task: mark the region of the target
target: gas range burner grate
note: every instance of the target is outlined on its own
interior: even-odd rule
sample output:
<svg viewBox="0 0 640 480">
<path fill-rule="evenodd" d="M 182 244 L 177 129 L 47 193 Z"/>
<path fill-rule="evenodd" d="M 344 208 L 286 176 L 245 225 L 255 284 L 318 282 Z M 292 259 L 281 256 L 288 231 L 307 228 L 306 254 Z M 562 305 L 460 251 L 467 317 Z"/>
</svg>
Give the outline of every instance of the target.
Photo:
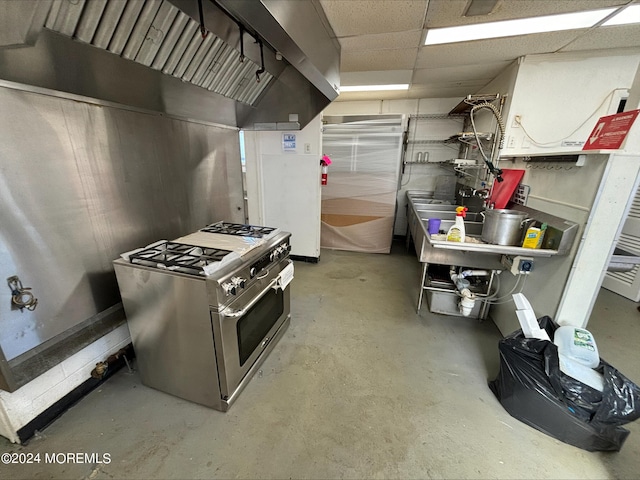
<svg viewBox="0 0 640 480">
<path fill-rule="evenodd" d="M 222 249 L 203 247 L 167 241 L 147 248 L 138 252 L 133 253 L 128 257 L 131 263 L 159 268 L 165 268 L 169 270 L 198 275 L 205 275 L 207 266 L 222 261 L 231 251 Z"/>
<path fill-rule="evenodd" d="M 224 222 L 219 222 L 200 229 L 203 232 L 232 235 L 247 237 L 261 238 L 270 234 L 276 230 L 276 228 L 260 226 L 240 224 Z"/>
</svg>

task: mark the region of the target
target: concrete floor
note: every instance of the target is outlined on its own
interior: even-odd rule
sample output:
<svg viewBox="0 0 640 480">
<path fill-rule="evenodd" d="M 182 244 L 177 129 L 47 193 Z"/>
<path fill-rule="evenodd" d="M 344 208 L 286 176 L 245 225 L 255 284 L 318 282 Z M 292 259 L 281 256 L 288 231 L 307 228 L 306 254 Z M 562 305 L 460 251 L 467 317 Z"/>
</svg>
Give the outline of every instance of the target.
<svg viewBox="0 0 640 480">
<path fill-rule="evenodd" d="M 324 250 L 319 265 L 296 262 L 296 278 L 292 285 L 292 324 L 287 333 L 227 414 L 217 412 L 145 387 L 137 375 L 122 370 L 62 416 L 25 447 L 0 440 L 1 452 L 65 453 L 70 452 L 110 454 L 110 464 L 49 464 L 0 466 L 0 478 L 470 478 L 638 478 L 640 470 L 640 420 L 628 425 L 631 434 L 620 453 L 591 453 L 562 443 L 509 417 L 486 385 L 498 373 L 498 331 L 492 323 L 468 319 L 415 313 L 419 264 L 399 243 L 390 255 L 373 255 Z M 634 303 L 602 289 L 589 327 L 597 340 L 602 357 L 640 383 L 640 316 Z"/>
</svg>

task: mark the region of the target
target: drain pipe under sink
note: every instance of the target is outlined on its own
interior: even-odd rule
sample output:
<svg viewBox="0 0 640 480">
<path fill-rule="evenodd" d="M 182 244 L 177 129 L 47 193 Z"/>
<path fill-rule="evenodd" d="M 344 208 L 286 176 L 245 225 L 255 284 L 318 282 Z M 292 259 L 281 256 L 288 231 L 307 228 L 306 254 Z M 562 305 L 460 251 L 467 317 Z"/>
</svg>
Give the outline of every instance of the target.
<svg viewBox="0 0 640 480">
<path fill-rule="evenodd" d="M 454 266 L 451 266 L 450 271 L 450 278 L 460 293 L 458 294 L 461 298 L 458 304 L 459 311 L 464 316 L 469 316 L 474 307 L 477 298 L 475 294 L 469 290 L 470 282 L 464 277 L 473 276 L 485 276 L 490 275 L 490 272 L 486 270 L 464 270 L 458 274 L 456 272 Z"/>
</svg>

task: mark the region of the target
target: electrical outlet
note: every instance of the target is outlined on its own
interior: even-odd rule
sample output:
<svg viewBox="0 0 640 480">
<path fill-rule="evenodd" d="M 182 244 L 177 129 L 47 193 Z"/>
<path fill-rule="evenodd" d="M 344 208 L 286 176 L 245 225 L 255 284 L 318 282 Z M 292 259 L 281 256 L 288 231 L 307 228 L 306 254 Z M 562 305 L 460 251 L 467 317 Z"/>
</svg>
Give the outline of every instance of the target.
<svg viewBox="0 0 640 480">
<path fill-rule="evenodd" d="M 520 128 L 522 120 L 522 115 L 515 115 L 511 126 L 513 127 L 511 128 Z"/>
<path fill-rule="evenodd" d="M 514 137 L 513 135 L 508 137 L 507 148 L 515 148 L 515 135 Z"/>
<path fill-rule="evenodd" d="M 304 146 L 304 151 L 306 154 L 310 154 L 311 152 L 311 144 L 309 143 L 305 143 Z"/>
</svg>

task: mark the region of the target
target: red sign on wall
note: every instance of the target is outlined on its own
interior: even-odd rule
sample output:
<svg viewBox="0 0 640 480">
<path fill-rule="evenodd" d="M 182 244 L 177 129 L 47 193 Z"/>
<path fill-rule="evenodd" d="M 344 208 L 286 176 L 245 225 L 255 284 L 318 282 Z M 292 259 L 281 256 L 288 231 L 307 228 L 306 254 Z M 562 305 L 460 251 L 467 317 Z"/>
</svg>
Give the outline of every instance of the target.
<svg viewBox="0 0 640 480">
<path fill-rule="evenodd" d="M 600 118 L 584 145 L 582 150 L 619 149 L 624 141 L 633 123 L 640 112 L 640 110 L 633 110 Z"/>
</svg>

